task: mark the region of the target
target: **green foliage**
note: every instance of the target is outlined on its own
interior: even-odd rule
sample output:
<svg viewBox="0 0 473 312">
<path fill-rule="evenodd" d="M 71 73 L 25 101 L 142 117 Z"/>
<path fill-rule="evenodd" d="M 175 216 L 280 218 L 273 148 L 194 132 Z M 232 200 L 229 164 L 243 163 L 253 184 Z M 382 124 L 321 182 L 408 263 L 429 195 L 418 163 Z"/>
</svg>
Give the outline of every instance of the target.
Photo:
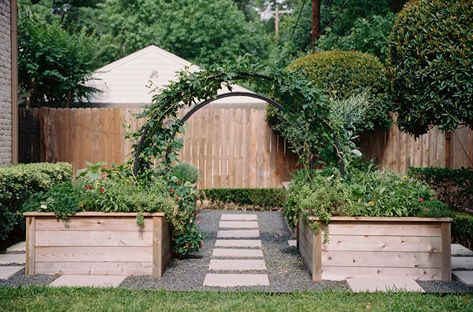
<svg viewBox="0 0 473 312">
<path fill-rule="evenodd" d="M 177 180 L 184 182 L 188 182 L 192 184 L 195 184 L 199 180 L 200 174 L 197 168 L 190 164 L 184 163 L 177 163 L 173 168 L 173 170 L 172 175 L 173 175 L 179 179 Z"/>
<path fill-rule="evenodd" d="M 358 133 L 366 131 L 387 129 L 390 125 L 390 119 L 388 114 L 390 106 L 388 95 L 388 82 L 384 66 L 379 62 L 377 58 L 368 54 L 357 52 L 335 51 L 329 51 L 325 52 L 316 52 L 300 58 L 291 63 L 290 69 L 299 69 L 327 95 L 335 100 L 342 100 L 361 93 L 366 93 L 369 97 L 371 104 L 366 113 L 366 117 L 362 121 L 355 123 L 354 127 Z"/>
<path fill-rule="evenodd" d="M 48 106 L 53 107 L 70 107 L 74 101 L 87 100 L 97 90 L 85 85 L 96 65 L 95 60 L 99 50 L 95 40 L 83 31 L 79 31 L 71 34 L 62 29 L 59 21 L 54 19 L 48 22 L 45 21 L 46 17 L 41 15 L 33 14 L 26 7 L 20 6 L 18 29 L 18 56 L 19 84 L 22 92 L 26 98 L 26 105 L 32 107 Z"/>
<path fill-rule="evenodd" d="M 458 169 L 429 167 L 431 168 L 409 168 L 409 174 L 429 184 L 435 191 L 439 200 L 445 203 L 449 206 L 457 210 L 461 210 L 467 208 L 473 204 L 473 169 L 469 168 L 469 169 L 464 168 Z"/>
<path fill-rule="evenodd" d="M 385 15 L 373 15 L 366 18 L 360 18 L 356 19 L 352 27 L 346 35 L 340 36 L 331 32 L 327 32 L 321 36 L 317 42 L 317 49 L 326 51 L 331 50 L 356 51 L 367 53 L 377 56 L 383 62 L 386 60 L 388 52 L 388 38 L 394 23 L 394 14 L 390 13 Z"/>
<path fill-rule="evenodd" d="M 269 69 L 264 69 L 243 59 L 238 59 L 235 63 L 209 67 L 205 70 L 192 73 L 185 71 L 180 72 L 177 81 L 170 82 L 168 86 L 153 97 L 153 104 L 146 109 L 142 115 L 148 119 L 140 130 L 134 134 L 135 139 L 141 136 L 140 145 L 135 147 L 135 153 L 139 153 L 138 161 L 135 165 L 140 173 L 145 174 L 149 169 L 153 159 L 160 159 L 161 172 L 167 172 L 167 167 L 177 160 L 177 155 L 182 143 L 174 138 L 174 134 L 182 131 L 182 126 L 177 115 L 178 110 L 202 101 L 215 98 L 219 89 L 223 86 L 231 91 L 231 84 L 243 81 L 257 84 L 260 92 L 267 94 L 285 104 L 281 112 L 281 118 L 289 127 L 282 127 L 285 137 L 290 141 L 292 150 L 297 153 L 305 164 L 325 146 L 333 145 L 333 130 L 329 117 L 329 106 L 313 84 L 296 71 L 284 71 Z M 296 131 L 304 131 L 304 135 L 296 134 Z"/>
<path fill-rule="evenodd" d="M 473 248 L 473 216 L 468 214 L 458 213 L 453 214 L 452 232 L 452 236 L 453 240 L 459 243 L 468 248 Z"/>
<path fill-rule="evenodd" d="M 54 164 L 42 163 L 36 164 L 26 164 L 4 167 L 0 167 L 0 241 L 6 239 L 13 229 L 18 225 L 23 229 L 24 219 L 19 213 L 21 205 L 32 195 L 49 189 L 56 184 L 71 180 L 71 164 L 61 163 Z"/>
<path fill-rule="evenodd" d="M 286 192 L 280 188 L 217 188 L 212 189 L 206 189 L 200 190 L 199 199 L 202 200 L 208 200 L 213 204 L 220 206 L 224 206 L 225 204 L 232 203 L 240 205 L 247 205 L 263 207 L 282 207 L 286 197 Z"/>
<path fill-rule="evenodd" d="M 397 122 L 402 130 L 418 136 L 427 132 L 432 125 L 438 125 L 441 130 L 453 130 L 460 124 L 466 124 L 473 128 L 473 73 L 471 69 L 473 57 L 473 1 L 454 0 L 450 1 L 440 0 L 414 0 L 409 2 L 397 17 L 390 39 L 388 64 L 393 83 L 393 94 L 396 104 L 395 110 L 399 115 Z"/>
<path fill-rule="evenodd" d="M 245 20 L 244 14 L 240 11 L 232 0 L 221 0 L 217 1 L 197 0 L 166 1 L 162 0 L 139 0 L 135 1 L 111 0 L 102 4 L 98 18 L 99 24 L 96 30 L 99 35 L 107 38 L 110 43 L 106 60 L 111 61 L 149 45 L 154 44 L 195 63 L 202 65 L 209 65 L 227 59 L 234 59 L 239 56 L 249 54 L 258 59 L 265 55 L 266 37 Z"/>
<path fill-rule="evenodd" d="M 360 216 L 393 217 L 422 216 L 436 216 L 440 214 L 449 215 L 448 211 L 442 203 L 437 201 L 433 202 L 433 190 L 426 184 L 413 178 L 398 175 L 389 171 L 381 172 L 371 167 L 366 171 L 352 170 L 350 175 L 344 180 L 336 169 L 329 167 L 323 170 L 309 171 L 299 171 L 291 184 L 288 199 L 285 206 L 285 213 L 290 225 L 295 226 L 300 216 L 307 220 L 308 216 L 318 216 L 323 223 L 327 224 L 332 216 Z M 318 224 L 311 223 L 313 230 L 318 232 Z"/>
</svg>

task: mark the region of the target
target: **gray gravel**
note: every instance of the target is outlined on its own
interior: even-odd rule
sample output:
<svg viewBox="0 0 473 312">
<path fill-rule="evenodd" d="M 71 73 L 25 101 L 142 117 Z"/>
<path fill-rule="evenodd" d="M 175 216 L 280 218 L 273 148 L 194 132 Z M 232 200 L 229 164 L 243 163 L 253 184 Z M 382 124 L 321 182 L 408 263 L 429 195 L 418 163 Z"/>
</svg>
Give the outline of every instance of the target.
<svg viewBox="0 0 473 312">
<path fill-rule="evenodd" d="M 47 285 L 56 279 L 58 276 L 43 275 L 25 276 L 25 268 L 12 276 L 7 280 L 0 280 L 0 287 L 4 287 L 6 286 L 10 287 L 27 286 L 43 286 Z"/>
<path fill-rule="evenodd" d="M 326 281 L 316 284 L 312 283 L 306 266 L 296 248 L 288 246 L 287 241 L 292 238 L 288 230 L 282 212 L 258 212 L 207 210 L 201 210 L 198 216 L 199 227 L 204 234 L 204 241 L 203 248 L 194 258 L 182 260 L 173 259 L 161 279 L 154 279 L 149 276 L 130 276 L 122 283 L 120 287 L 139 288 L 150 288 L 176 290 L 188 290 L 233 291 L 237 290 L 254 291 L 287 292 L 301 290 L 348 289 L 345 282 L 334 282 Z M 219 221 L 222 213 L 256 213 L 258 217 L 259 228 L 263 245 L 264 258 L 268 269 L 265 273 L 269 275 L 270 286 L 221 288 L 215 287 L 203 287 L 204 276 L 209 272 L 208 266 L 217 235 Z M 247 271 L 243 273 L 263 273 L 260 271 L 254 272 Z M 232 271 L 226 273 L 239 273 Z"/>
</svg>

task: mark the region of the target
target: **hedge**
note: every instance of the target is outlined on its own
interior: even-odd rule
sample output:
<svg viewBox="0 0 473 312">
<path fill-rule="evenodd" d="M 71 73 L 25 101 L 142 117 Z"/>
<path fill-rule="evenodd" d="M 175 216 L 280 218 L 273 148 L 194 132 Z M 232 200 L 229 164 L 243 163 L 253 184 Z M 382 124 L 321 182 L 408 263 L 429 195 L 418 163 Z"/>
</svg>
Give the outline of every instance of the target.
<svg viewBox="0 0 473 312">
<path fill-rule="evenodd" d="M 460 213 L 456 213 L 451 217 L 453 218 L 452 229 L 452 237 L 453 241 L 457 242 L 470 249 L 473 248 L 473 216 L 468 214 Z"/>
<path fill-rule="evenodd" d="M 282 207 L 286 197 L 286 192 L 281 188 L 221 188 L 217 189 L 204 189 L 200 190 L 199 199 L 202 200 L 207 200 L 218 206 L 222 206 L 231 203 L 239 205 L 247 205 L 263 207 Z"/>
<path fill-rule="evenodd" d="M 438 125 L 441 130 L 453 130 L 460 124 L 466 124 L 473 128 L 473 73 L 472 69 L 473 51 L 473 32 L 473 1 L 455 0 L 413 0 L 408 3 L 398 15 L 390 36 L 388 66 L 392 84 L 393 97 L 396 104 L 395 109 L 398 113 L 397 123 L 402 130 L 418 136 L 427 132 L 432 125 Z"/>
<path fill-rule="evenodd" d="M 368 92 L 372 100 L 372 104 L 367 113 L 367 119 L 355 126 L 359 133 L 366 131 L 389 129 L 391 122 L 389 115 L 390 103 L 388 95 L 389 86 L 385 68 L 378 58 L 370 54 L 353 51 L 326 51 L 324 52 L 316 52 L 297 59 L 290 64 L 289 68 L 293 70 L 300 70 L 329 96 L 335 99 L 340 100 L 346 99 L 358 93 Z"/>
<path fill-rule="evenodd" d="M 32 195 L 36 193 L 48 190 L 54 185 L 61 182 L 70 181 L 72 177 L 72 168 L 70 164 L 66 163 L 58 163 L 54 164 L 46 163 L 37 163 L 33 164 L 22 164 L 4 167 L 0 167 L 0 243 L 8 238 L 15 226 L 19 225 L 19 229 L 23 228 L 24 221 L 19 211 L 23 203 Z"/>
</svg>

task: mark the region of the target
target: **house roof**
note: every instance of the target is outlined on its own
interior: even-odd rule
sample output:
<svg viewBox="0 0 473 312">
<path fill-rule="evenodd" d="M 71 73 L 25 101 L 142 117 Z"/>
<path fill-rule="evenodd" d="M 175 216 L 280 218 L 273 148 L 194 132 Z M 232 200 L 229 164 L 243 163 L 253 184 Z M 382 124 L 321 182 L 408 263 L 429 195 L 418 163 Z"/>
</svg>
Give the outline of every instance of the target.
<svg viewBox="0 0 473 312">
<path fill-rule="evenodd" d="M 139 105 L 151 103 L 152 91 L 156 87 L 161 88 L 167 85 L 169 81 L 176 80 L 176 72 L 188 67 L 190 71 L 199 71 L 199 67 L 165 50 L 153 45 L 151 45 L 145 48 L 102 67 L 96 70 L 93 75 L 91 80 L 87 81 L 87 86 L 92 86 L 102 91 L 93 96 L 90 101 L 94 104 L 116 104 Z M 222 103 L 264 103 L 264 102 L 253 98 L 243 97 L 233 97 L 219 100 L 215 102 Z M 251 91 L 235 84 L 232 91 L 247 92 Z"/>
</svg>

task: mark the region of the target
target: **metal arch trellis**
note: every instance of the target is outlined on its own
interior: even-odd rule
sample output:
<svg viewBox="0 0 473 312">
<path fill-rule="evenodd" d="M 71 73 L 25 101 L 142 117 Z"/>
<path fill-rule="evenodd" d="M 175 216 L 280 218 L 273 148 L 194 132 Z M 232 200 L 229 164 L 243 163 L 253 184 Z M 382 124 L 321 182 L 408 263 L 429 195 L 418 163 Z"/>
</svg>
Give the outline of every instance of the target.
<svg viewBox="0 0 473 312">
<path fill-rule="evenodd" d="M 250 97 L 262 100 L 279 110 L 283 110 L 284 106 L 272 99 L 257 93 L 245 92 L 227 92 L 229 93 L 218 94 L 210 98 L 205 99 L 198 103 L 177 122 L 181 126 L 195 113 L 200 109 L 211 103 L 220 99 L 239 96 Z M 133 168 L 133 175 L 137 176 L 139 172 L 140 157 L 143 149 L 143 145 L 150 130 L 149 124 L 147 124 L 142 130 L 139 141 L 138 141 L 134 155 Z M 275 82 L 277 81 L 272 77 L 254 73 L 239 73 L 233 80 L 244 79 L 258 79 Z M 340 150 L 340 141 L 335 131 L 331 130 L 336 148 Z M 162 113 L 169 108 L 166 103 L 162 103 L 157 113 Z M 340 158 L 340 169 L 343 177 L 345 169 L 345 164 L 343 158 Z M 178 127 L 174 127 L 170 138 L 174 139 L 177 133 Z M 170 146 L 167 146 L 164 156 L 169 153 Z M 220 83 L 225 83 L 229 81 L 223 81 Z"/>
</svg>

